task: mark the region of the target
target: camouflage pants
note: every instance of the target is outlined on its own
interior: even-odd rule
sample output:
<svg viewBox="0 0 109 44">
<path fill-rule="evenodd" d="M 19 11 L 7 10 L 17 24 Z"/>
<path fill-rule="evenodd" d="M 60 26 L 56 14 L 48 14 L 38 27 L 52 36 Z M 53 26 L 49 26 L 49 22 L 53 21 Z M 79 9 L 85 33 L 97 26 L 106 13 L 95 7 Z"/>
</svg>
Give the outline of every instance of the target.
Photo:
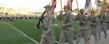
<svg viewBox="0 0 109 44">
<path fill-rule="evenodd" d="M 102 26 L 101 27 L 104 34 L 104 38 L 108 37 L 107 36 L 107 25 L 108 24 L 104 23 L 100 25 Z"/>
<path fill-rule="evenodd" d="M 60 44 L 65 44 L 67 41 L 69 44 L 73 44 L 72 33 L 71 29 L 65 28 L 67 29 L 63 29 L 61 33 L 60 40 Z"/>
<path fill-rule="evenodd" d="M 83 26 L 85 27 L 81 27 L 80 30 L 80 38 L 77 38 L 77 42 L 79 42 L 81 38 L 84 38 L 85 43 L 89 42 L 90 38 L 90 33 L 88 27 L 89 26 Z"/>
<path fill-rule="evenodd" d="M 98 34 L 98 27 L 97 26 L 93 26 L 89 29 L 91 29 L 91 35 L 93 35 L 96 41 L 97 40 L 99 39 L 97 39 L 98 35 L 97 32 Z"/>
<path fill-rule="evenodd" d="M 55 44 L 55 37 L 53 32 L 47 32 L 49 33 L 44 33 L 42 34 L 40 44 Z"/>
<path fill-rule="evenodd" d="M 101 25 L 96 26 L 98 27 L 97 32 L 97 34 L 100 40 L 102 30 Z"/>
</svg>

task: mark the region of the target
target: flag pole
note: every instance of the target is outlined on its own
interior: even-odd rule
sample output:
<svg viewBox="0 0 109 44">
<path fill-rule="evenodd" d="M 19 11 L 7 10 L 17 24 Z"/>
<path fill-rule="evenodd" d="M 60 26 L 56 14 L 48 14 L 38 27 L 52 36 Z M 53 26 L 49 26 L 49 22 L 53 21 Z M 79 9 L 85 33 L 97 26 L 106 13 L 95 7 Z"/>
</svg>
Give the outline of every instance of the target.
<svg viewBox="0 0 109 44">
<path fill-rule="evenodd" d="M 60 0 L 61 10 L 60 12 L 61 22 L 63 25 L 63 19 L 62 12 L 63 14 L 62 7 L 62 0 Z"/>
<path fill-rule="evenodd" d="M 60 0 L 61 8 L 62 11 L 62 0 Z"/>
<path fill-rule="evenodd" d="M 79 11 L 78 1 L 76 0 L 77 8 Z"/>
<path fill-rule="evenodd" d="M 80 13 L 79 10 L 78 1 L 76 0 L 76 2 L 78 13 Z"/>
<path fill-rule="evenodd" d="M 103 3 L 103 8 L 104 10 L 102 11 L 106 12 L 106 0 L 104 0 Z"/>
</svg>

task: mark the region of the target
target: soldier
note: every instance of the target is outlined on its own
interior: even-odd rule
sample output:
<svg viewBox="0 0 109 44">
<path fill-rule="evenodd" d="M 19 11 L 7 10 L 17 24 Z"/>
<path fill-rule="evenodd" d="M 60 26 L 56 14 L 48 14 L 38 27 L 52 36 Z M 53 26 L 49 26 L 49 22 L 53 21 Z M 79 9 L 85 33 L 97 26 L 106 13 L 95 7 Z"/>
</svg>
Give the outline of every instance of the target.
<svg viewBox="0 0 109 44">
<path fill-rule="evenodd" d="M 100 22 L 101 24 L 100 19 L 100 15 L 102 3 L 100 0 L 97 0 L 98 3 L 97 4 L 98 8 L 97 6 L 98 10 L 97 8 L 98 15 L 99 16 L 97 16 L 99 21 L 98 26 L 98 34 L 99 40 L 100 40 L 102 29 L 101 30 L 101 26 Z"/>
<path fill-rule="evenodd" d="M 6 16 L 3 16 L 3 20 L 6 20 Z"/>
<path fill-rule="evenodd" d="M 45 13 L 42 20 L 42 24 L 40 25 L 44 30 L 43 35 L 42 33 L 40 44 L 55 44 L 55 38 L 53 28 L 54 22 L 53 24 L 54 20 L 53 22 L 54 18 L 52 14 L 51 9 L 52 7 L 50 5 L 46 5 L 44 8 L 45 8 Z"/>
<path fill-rule="evenodd" d="M 98 24 L 99 24 L 99 20 L 97 16 L 95 16 L 95 13 L 94 10 L 91 10 L 91 15 L 89 19 L 90 20 L 90 29 L 91 29 L 91 33 L 94 37 L 95 38 L 95 43 L 98 40 L 98 35 L 100 32 L 99 32 L 98 27 L 100 26 Z M 98 32 L 99 32 L 99 33 Z M 100 35 L 99 35 L 100 36 Z"/>
<path fill-rule="evenodd" d="M 16 20 L 15 16 L 10 16 L 9 20 L 12 22 Z"/>
<path fill-rule="evenodd" d="M 81 39 L 80 34 L 80 29 L 76 30 L 74 35 L 73 35 L 76 39 L 76 44 L 78 44 L 80 41 L 80 37 Z M 80 17 L 81 15 L 84 11 L 79 10 L 78 14 L 76 16 L 75 21 L 78 21 L 78 24 L 80 24 L 79 20 L 80 22 Z M 79 26 L 80 28 L 80 25 Z M 74 31 L 73 30 L 73 32 L 74 32 Z"/>
<path fill-rule="evenodd" d="M 0 23 L 2 19 L 2 18 L 1 14 L 0 17 Z"/>
<path fill-rule="evenodd" d="M 109 15 L 109 5 L 107 5 L 107 15 Z"/>
<path fill-rule="evenodd" d="M 107 9 L 106 13 L 108 18 L 107 21 L 108 19 L 107 23 L 107 27 L 109 31 L 109 5 L 107 5 Z"/>
<path fill-rule="evenodd" d="M 88 15 L 87 17 L 84 13 L 84 10 L 82 8 L 80 11 L 80 37 L 83 38 L 84 38 L 85 44 L 89 44 L 89 36 L 90 32 L 89 34 L 88 23 Z"/>
<path fill-rule="evenodd" d="M 74 15 L 71 14 L 71 9 L 67 6 L 65 4 L 64 8 L 64 12 L 66 12 L 62 15 L 63 19 L 62 29 L 60 39 L 60 44 L 65 44 L 65 42 L 68 42 L 69 44 L 73 44 L 73 38 L 72 40 L 73 35 L 72 37 L 73 32 L 72 34 L 72 28 L 73 22 L 75 18 L 74 19 Z"/>
<path fill-rule="evenodd" d="M 98 40 L 101 40 L 101 37 L 100 39 L 102 30 L 100 22 L 99 16 L 100 15 L 96 16 L 98 20 L 98 21 L 97 25 L 98 23 L 97 28 L 97 32 Z"/>
<path fill-rule="evenodd" d="M 0 20 L 2 20 L 2 16 L 0 16 Z"/>
<path fill-rule="evenodd" d="M 106 39 L 107 35 L 107 22 L 106 24 L 107 20 L 107 14 L 106 16 L 104 12 L 100 12 L 102 13 L 99 15 L 100 22 L 100 26 L 104 34 L 104 38 Z"/>
<path fill-rule="evenodd" d="M 101 18 L 100 18 L 101 20 L 100 21 L 101 21 L 101 27 L 102 27 L 102 30 L 104 34 L 104 38 L 106 39 L 107 38 L 107 19 L 108 18 L 106 14 L 106 8 L 105 8 L 106 7 L 106 2 L 105 5 L 104 5 L 104 3 L 103 3 L 102 8 L 101 8 L 100 15 L 101 15 Z M 105 7 L 104 6 L 105 6 Z"/>
</svg>

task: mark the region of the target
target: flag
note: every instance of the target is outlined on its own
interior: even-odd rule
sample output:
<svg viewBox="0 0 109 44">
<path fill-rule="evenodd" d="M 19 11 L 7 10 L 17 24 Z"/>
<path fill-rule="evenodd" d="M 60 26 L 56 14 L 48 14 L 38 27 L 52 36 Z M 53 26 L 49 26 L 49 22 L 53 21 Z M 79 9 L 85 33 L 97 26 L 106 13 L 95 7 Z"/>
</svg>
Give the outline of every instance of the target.
<svg viewBox="0 0 109 44">
<path fill-rule="evenodd" d="M 91 4 L 91 0 L 86 0 L 85 7 L 85 8 L 89 8 L 90 2 Z"/>
<path fill-rule="evenodd" d="M 106 12 L 106 0 L 103 0 L 102 4 L 102 8 L 103 12 Z"/>
<path fill-rule="evenodd" d="M 101 6 L 101 1 L 99 0 L 95 0 L 95 4 L 98 6 L 96 7 Z"/>
<path fill-rule="evenodd" d="M 67 6 L 71 9 L 72 12 L 72 4 L 73 0 L 68 0 L 67 2 Z"/>
<path fill-rule="evenodd" d="M 56 0 L 52 0 L 52 11 L 54 16 L 55 16 L 55 12 L 54 11 L 56 7 Z"/>
<path fill-rule="evenodd" d="M 101 11 L 101 1 L 99 0 L 95 0 L 95 3 L 97 7 L 96 6 L 97 10 L 97 14 L 99 15 Z"/>
<path fill-rule="evenodd" d="M 85 14 L 88 15 L 88 13 L 91 8 L 91 0 L 86 0 L 85 6 L 84 10 L 85 8 Z"/>
</svg>

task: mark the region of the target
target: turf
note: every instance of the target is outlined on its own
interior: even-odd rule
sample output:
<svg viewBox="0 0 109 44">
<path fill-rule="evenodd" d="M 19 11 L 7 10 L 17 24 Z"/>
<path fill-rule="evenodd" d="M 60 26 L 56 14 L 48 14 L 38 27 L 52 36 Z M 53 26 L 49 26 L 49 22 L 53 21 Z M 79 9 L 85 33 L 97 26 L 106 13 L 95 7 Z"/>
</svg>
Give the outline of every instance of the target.
<svg viewBox="0 0 109 44">
<path fill-rule="evenodd" d="M 16 30 L 11 27 L 6 23 L 4 22 L 8 22 L 15 27 L 24 33 L 28 36 L 35 40 L 39 42 L 41 37 L 42 32 L 43 30 L 42 29 L 38 29 L 35 27 L 37 23 L 38 19 L 27 19 L 29 20 L 23 19 L 19 19 L 21 20 L 12 21 L 14 22 L 4 21 L 0 21 L 0 44 L 36 44 L 24 36 L 20 33 L 16 31 Z M 56 41 L 59 41 L 61 28 L 61 22 L 60 21 L 56 19 L 55 24 L 59 24 L 58 25 L 54 27 L 55 34 L 56 38 Z M 74 30 L 75 28 L 74 32 L 77 33 L 79 28 L 79 24 L 80 23 L 76 22 L 73 24 Z M 76 23 L 76 24 L 75 25 L 75 23 Z M 75 33 L 75 35 L 76 35 L 76 34 Z"/>
<path fill-rule="evenodd" d="M 0 22 L 0 44 L 36 44 L 29 39 L 24 36 L 20 33 L 18 32 L 7 24 L 6 22 Z"/>
</svg>

